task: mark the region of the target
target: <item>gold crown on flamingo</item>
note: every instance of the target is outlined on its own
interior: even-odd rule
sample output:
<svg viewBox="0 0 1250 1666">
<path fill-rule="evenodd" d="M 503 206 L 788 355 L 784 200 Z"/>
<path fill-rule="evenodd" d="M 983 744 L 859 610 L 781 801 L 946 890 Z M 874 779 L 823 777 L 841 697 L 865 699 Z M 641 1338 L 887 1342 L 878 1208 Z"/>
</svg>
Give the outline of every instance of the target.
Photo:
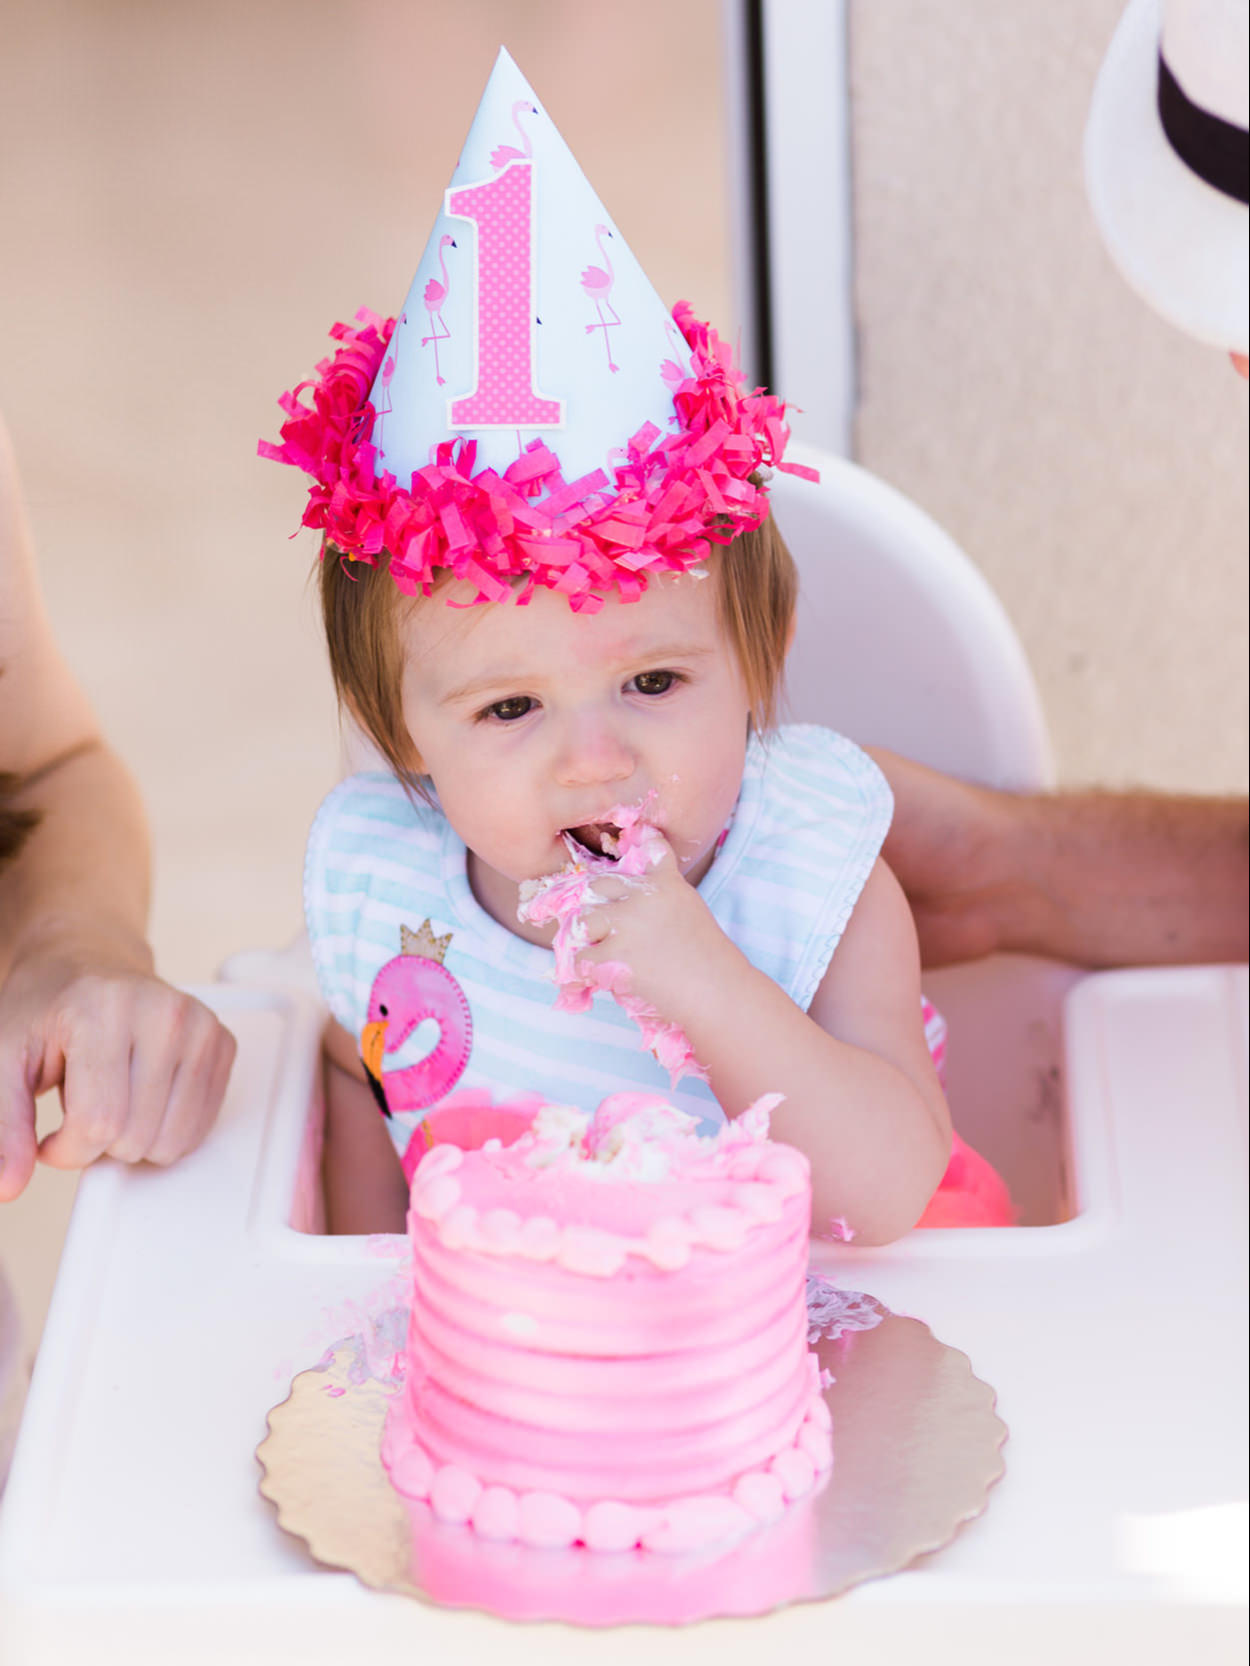
<svg viewBox="0 0 1250 1666">
<path fill-rule="evenodd" d="M 501 49 L 404 306 L 394 319 L 364 311 L 329 332 L 339 346 L 310 379 L 282 396 L 281 444 L 260 441 L 260 455 L 304 469 L 312 479 L 302 523 L 324 533 L 323 552 L 375 566 L 384 560 L 402 592 L 428 594 L 444 572 L 473 584 L 477 601 L 528 600 L 537 585 L 563 593 L 576 611 L 595 611 L 608 593 L 635 600 L 657 574 L 686 571 L 767 516 L 767 470 L 813 473 L 783 460 L 788 434 L 782 401 L 747 387 L 727 345 L 682 302 L 667 310 L 516 64 Z"/>
<path fill-rule="evenodd" d="M 431 919 L 427 918 L 416 932 L 406 925 L 400 925 L 401 955 L 428 959 L 442 965 L 453 938 L 451 931 L 441 937 L 433 932 Z"/>
</svg>

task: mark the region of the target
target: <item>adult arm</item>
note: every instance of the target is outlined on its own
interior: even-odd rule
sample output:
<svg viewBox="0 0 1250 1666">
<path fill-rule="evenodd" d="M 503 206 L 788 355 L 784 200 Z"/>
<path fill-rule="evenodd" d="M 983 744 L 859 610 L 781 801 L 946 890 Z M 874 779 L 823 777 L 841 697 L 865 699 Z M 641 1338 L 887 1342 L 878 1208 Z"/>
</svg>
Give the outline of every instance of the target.
<svg viewBox="0 0 1250 1666">
<path fill-rule="evenodd" d="M 0 1202 L 21 1193 L 38 1158 L 56 1167 L 80 1167 L 105 1152 L 130 1161 L 171 1162 L 199 1142 L 220 1105 L 234 1054 L 235 1041 L 207 1008 L 155 978 L 146 934 L 149 855 L 145 816 L 134 783 L 103 737 L 90 707 L 56 646 L 38 589 L 29 535 L 7 433 L 0 423 L 0 771 L 11 779 L 7 807 L 27 824 L 17 850 L 0 869 Z M 59 1087 L 64 1109 L 63 1123 L 35 1149 L 35 1097 Z"/>
<path fill-rule="evenodd" d="M 892 754 L 873 752 L 895 795 L 895 818 L 883 852 L 913 908 L 924 964 L 934 967 L 1000 950 L 1033 953 L 1091 967 L 1241 961 L 1247 958 L 1248 816 L 1246 800 L 1143 792 L 1072 791 L 1049 794 L 1009 794 L 964 783 Z"/>
</svg>

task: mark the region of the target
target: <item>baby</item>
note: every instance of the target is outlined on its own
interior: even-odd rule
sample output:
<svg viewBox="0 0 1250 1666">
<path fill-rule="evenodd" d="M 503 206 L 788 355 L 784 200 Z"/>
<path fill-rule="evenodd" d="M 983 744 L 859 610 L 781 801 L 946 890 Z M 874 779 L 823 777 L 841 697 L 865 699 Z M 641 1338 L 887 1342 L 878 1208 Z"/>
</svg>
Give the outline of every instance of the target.
<svg viewBox="0 0 1250 1666">
<path fill-rule="evenodd" d="M 784 465 L 783 406 L 743 387 L 726 348 L 683 307 L 667 315 L 511 61 L 502 53 L 399 323 L 335 328 L 342 348 L 320 367 L 311 408 L 288 394 L 282 446 L 261 449 L 314 475 L 306 521 L 325 533 L 320 592 L 338 695 L 390 767 L 343 783 L 323 805 L 309 842 L 305 895 L 314 958 L 329 1007 L 325 1175 L 332 1231 L 402 1231 L 409 1176 L 437 1119 L 452 1110 L 489 1119 L 491 1102 L 528 1094 L 590 1110 L 617 1089 L 660 1092 L 710 1126 L 778 1093 L 771 1131 L 811 1158 L 815 1226 L 878 1244 L 909 1230 L 934 1194 L 951 1155 L 951 1122 L 924 1036 L 915 931 L 901 890 L 879 856 L 892 805 L 884 779 L 860 750 L 826 729 L 774 726 L 798 590 L 793 562 L 767 512 L 767 469 Z M 556 1003 L 551 912 L 532 907 L 532 883 L 567 867 L 571 849 L 589 852 L 574 971 L 583 991 L 604 982 L 620 997 Z M 673 1089 L 629 1012 L 698 1061 Z M 624 821 L 646 821 L 648 860 L 613 873 L 604 862 Z M 506 153 L 490 141 L 517 100 L 529 101 L 532 154 Z M 569 285 L 560 264 L 579 238 L 607 261 Z M 437 282 L 442 356 L 436 371 L 421 329 Z M 385 447 L 374 432 L 374 409 L 385 394 Z"/>
<path fill-rule="evenodd" d="M 527 926 L 517 917 L 521 885 L 567 864 L 566 833 L 591 843 L 612 806 L 654 793 L 653 824 L 664 838 L 664 856 L 641 883 L 599 877 L 580 961 L 624 963 L 633 994 L 686 1033 L 718 1105 L 731 1117 L 768 1092 L 784 1094 L 771 1129 L 811 1158 L 815 1222 L 844 1218 L 861 1242 L 886 1242 L 912 1227 L 937 1186 L 950 1154 L 950 1120 L 923 1034 L 916 936 L 900 888 L 876 853 L 889 823 L 889 794 L 866 758 L 837 736 L 814 728 L 770 728 L 795 601 L 793 564 L 771 522 L 709 558 L 708 574 L 661 577 L 635 603 L 609 598 L 599 612 L 574 614 L 563 596 L 538 589 L 525 608 L 508 601 L 469 607 L 470 587 L 451 579 L 427 599 L 405 600 L 380 567 L 351 578 L 334 559 L 321 565 L 325 611 L 340 696 L 407 780 L 420 779 L 436 802 L 408 801 L 396 783 L 357 778 L 332 797 L 311 838 L 307 897 L 315 954 L 334 1010 L 345 1017 L 334 925 L 355 880 L 378 892 L 352 856 L 359 849 L 417 924 L 428 916 L 474 964 L 458 973 L 472 1011 L 471 1058 L 455 1082 L 578 1100 L 586 1110 L 623 1084 L 602 996 L 587 1015 L 553 1012 L 551 926 Z M 402 1230 L 408 1186 L 366 1082 L 355 1022 L 328 1030 L 326 1177 L 330 1218 L 335 1230 Z M 380 929 L 365 971 L 400 947 Z M 560 1081 L 559 1054 L 585 1085 Z"/>
</svg>

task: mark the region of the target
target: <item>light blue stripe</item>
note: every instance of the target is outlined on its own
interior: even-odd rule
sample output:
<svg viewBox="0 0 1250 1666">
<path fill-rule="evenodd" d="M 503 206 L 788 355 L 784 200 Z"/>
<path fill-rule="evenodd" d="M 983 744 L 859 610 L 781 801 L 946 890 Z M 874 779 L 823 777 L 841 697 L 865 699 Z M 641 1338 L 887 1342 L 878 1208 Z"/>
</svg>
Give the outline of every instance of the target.
<svg viewBox="0 0 1250 1666">
<path fill-rule="evenodd" d="M 382 965 L 400 951 L 399 927 L 432 918 L 436 930 L 454 934 L 446 965 L 463 987 L 475 1022 L 473 1053 L 459 1086 L 489 1086 L 505 1092 L 531 1088 L 590 1109 L 602 1095 L 624 1086 L 668 1092 L 667 1076 L 641 1048 L 636 1028 L 614 1004 L 601 998 L 583 1015 L 557 1011 L 554 986 L 543 973 L 550 962 L 518 938 L 477 937 L 444 890 L 446 860 L 460 861 L 458 850 L 444 849 L 445 824 L 438 809 L 412 803 L 393 779 L 374 773 L 344 781 L 325 800 L 310 834 L 305 873 L 305 906 L 319 979 L 333 1013 L 355 1034 L 363 1024 L 372 983 Z M 889 789 L 871 761 L 844 739 L 817 727 L 795 725 L 751 746 L 730 838 L 704 886 L 717 921 L 751 961 L 806 1006 L 826 967 L 884 836 L 890 813 Z M 717 1111 L 706 1085 L 682 1082 L 673 1099 L 701 1117 Z"/>
</svg>

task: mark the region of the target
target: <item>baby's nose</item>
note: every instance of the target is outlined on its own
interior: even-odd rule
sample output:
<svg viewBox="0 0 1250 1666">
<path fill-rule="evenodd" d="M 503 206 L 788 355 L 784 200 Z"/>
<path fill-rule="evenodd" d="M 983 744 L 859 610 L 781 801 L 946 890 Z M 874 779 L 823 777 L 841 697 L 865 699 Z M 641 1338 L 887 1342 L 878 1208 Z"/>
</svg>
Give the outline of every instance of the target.
<svg viewBox="0 0 1250 1666">
<path fill-rule="evenodd" d="M 556 762 L 556 777 L 559 785 L 572 787 L 621 782 L 630 779 L 636 767 L 636 755 L 612 723 L 593 718 L 582 718 L 571 723 L 561 745 Z"/>
</svg>

